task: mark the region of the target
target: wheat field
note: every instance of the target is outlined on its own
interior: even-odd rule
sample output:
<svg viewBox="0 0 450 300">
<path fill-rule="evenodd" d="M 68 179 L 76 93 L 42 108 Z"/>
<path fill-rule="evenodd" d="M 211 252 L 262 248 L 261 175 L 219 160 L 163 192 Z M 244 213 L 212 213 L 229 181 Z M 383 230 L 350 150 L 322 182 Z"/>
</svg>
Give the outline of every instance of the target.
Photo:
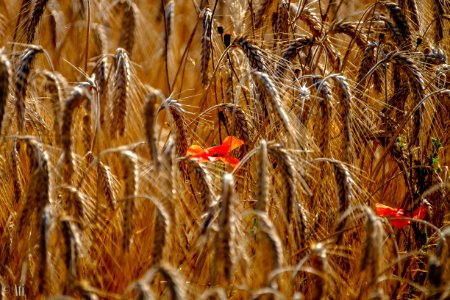
<svg viewBox="0 0 450 300">
<path fill-rule="evenodd" d="M 450 299 L 450 67 L 446 62 L 450 45 L 450 2 L 446 0 L 399 1 L 303 0 L 0 0 L 0 299 Z"/>
</svg>

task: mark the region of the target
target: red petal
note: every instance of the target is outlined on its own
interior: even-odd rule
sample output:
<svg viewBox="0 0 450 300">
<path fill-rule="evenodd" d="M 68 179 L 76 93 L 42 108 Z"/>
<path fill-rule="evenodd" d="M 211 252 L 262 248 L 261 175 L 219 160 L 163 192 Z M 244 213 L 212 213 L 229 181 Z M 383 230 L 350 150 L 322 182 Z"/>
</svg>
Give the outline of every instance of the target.
<svg viewBox="0 0 450 300">
<path fill-rule="evenodd" d="M 402 209 L 393 208 L 382 204 L 377 203 L 376 206 L 376 213 L 377 215 L 382 217 L 393 216 L 399 217 L 404 215 L 404 210 Z"/>
<path fill-rule="evenodd" d="M 197 145 L 193 145 L 188 148 L 186 156 L 187 155 L 189 155 L 194 158 L 197 157 L 199 157 L 205 154 L 205 150 L 201 147 Z"/>
<path fill-rule="evenodd" d="M 393 220 L 389 220 L 391 224 L 394 228 L 400 229 L 404 227 L 409 224 L 410 224 L 410 221 L 408 220 L 399 220 L 391 219 Z"/>
<path fill-rule="evenodd" d="M 418 207 L 417 209 L 413 211 L 413 218 L 415 219 L 419 219 L 424 220 L 426 216 L 427 210 L 427 206 L 423 204 Z"/>
<path fill-rule="evenodd" d="M 229 156 L 224 156 L 222 157 L 218 157 L 219 160 L 223 161 L 223 162 L 228 164 L 234 168 L 238 165 L 240 161 L 237 158 Z"/>
<path fill-rule="evenodd" d="M 206 149 L 205 152 L 210 156 L 221 156 L 225 155 L 229 153 L 229 148 L 226 146 L 221 145 L 217 146 L 214 146 Z"/>
<path fill-rule="evenodd" d="M 227 136 L 224 140 L 222 144 L 222 146 L 226 146 L 229 147 L 229 152 L 230 152 L 239 147 L 243 145 L 244 143 L 245 142 L 233 136 Z"/>
<path fill-rule="evenodd" d="M 394 217 L 392 218 L 399 217 L 403 217 L 404 215 L 404 210 L 402 209 L 393 208 L 382 204 L 377 203 L 376 206 L 376 214 L 381 217 Z M 401 220 L 391 219 L 389 220 L 392 226 L 398 229 L 400 229 L 409 224 L 410 224 L 410 220 Z"/>
</svg>

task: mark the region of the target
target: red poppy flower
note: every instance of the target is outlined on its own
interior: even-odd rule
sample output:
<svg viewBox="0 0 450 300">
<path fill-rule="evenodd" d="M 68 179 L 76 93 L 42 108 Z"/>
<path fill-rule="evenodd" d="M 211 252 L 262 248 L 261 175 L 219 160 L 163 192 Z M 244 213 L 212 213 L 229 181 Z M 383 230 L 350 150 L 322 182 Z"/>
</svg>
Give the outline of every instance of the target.
<svg viewBox="0 0 450 300">
<path fill-rule="evenodd" d="M 390 207 L 379 203 L 376 204 L 376 214 L 381 217 L 386 217 L 393 218 L 390 222 L 394 228 L 400 229 L 410 224 L 410 220 L 398 220 L 394 218 L 410 217 L 417 219 L 424 220 L 426 216 L 427 212 L 427 208 L 430 204 L 424 201 L 418 208 L 413 211 L 412 217 L 410 212 L 403 209 L 399 209 Z"/>
<path fill-rule="evenodd" d="M 222 145 L 210 147 L 205 149 L 204 150 L 201 146 L 195 145 L 190 146 L 187 151 L 187 155 L 199 162 L 213 162 L 219 160 L 230 165 L 234 168 L 240 161 L 236 158 L 228 155 L 230 152 L 244 144 L 243 141 L 233 136 L 228 136 L 223 141 Z"/>
</svg>

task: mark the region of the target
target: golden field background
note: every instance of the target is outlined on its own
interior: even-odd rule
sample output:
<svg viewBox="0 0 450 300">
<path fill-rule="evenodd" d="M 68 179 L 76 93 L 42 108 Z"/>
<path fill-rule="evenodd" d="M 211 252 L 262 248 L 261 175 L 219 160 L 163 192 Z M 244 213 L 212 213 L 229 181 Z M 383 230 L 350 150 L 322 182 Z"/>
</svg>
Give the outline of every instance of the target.
<svg viewBox="0 0 450 300">
<path fill-rule="evenodd" d="M 445 0 L 383 2 L 371 1 L 201 0 L 183 1 L 109 1 L 0 0 L 0 153 L 0 269 L 1 299 L 446 299 L 450 298 L 449 219 L 450 68 L 448 64 L 450 3 Z M 219 162 L 198 163 L 187 156 L 189 146 L 219 146 L 228 135 L 237 137 L 246 143 L 229 154 L 242 160 L 236 168 Z M 404 210 L 408 225 L 400 229 L 375 213 L 376 202 Z M 408 213 L 429 202 L 425 220 L 408 218 Z"/>
</svg>

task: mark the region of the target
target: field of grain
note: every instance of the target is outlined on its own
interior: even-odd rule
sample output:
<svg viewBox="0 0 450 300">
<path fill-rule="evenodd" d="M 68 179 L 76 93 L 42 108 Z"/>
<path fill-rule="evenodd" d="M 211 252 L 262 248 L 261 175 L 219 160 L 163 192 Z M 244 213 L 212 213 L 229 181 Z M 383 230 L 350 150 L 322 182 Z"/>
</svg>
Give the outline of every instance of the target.
<svg viewBox="0 0 450 300">
<path fill-rule="evenodd" d="M 448 0 L 399 1 L 303 0 L 0 0 L 0 299 L 450 299 L 450 67 L 446 62 L 450 45 L 450 4 Z"/>
</svg>

